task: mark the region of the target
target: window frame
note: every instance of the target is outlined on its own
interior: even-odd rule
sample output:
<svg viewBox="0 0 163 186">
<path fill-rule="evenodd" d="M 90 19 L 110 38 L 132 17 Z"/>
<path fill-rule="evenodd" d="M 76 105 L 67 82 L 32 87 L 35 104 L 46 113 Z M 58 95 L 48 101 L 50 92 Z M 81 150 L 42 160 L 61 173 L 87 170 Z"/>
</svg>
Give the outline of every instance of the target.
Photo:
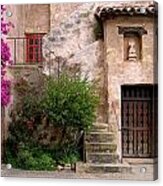
<svg viewBox="0 0 163 186">
<path fill-rule="evenodd" d="M 42 47 L 42 39 L 45 34 L 46 33 L 27 33 L 25 34 L 26 40 L 26 63 L 39 63 L 43 62 Z M 37 40 L 37 44 L 36 42 Z M 36 51 L 37 49 L 37 53 Z"/>
</svg>

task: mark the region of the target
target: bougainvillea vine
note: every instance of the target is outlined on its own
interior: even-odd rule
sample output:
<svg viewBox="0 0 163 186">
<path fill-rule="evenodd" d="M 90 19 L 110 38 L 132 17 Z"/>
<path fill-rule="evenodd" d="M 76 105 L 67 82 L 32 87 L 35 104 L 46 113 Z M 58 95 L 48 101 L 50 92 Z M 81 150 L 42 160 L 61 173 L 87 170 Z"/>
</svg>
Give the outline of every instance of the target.
<svg viewBox="0 0 163 186">
<path fill-rule="evenodd" d="M 5 17 L 6 9 L 4 5 L 1 5 L 1 105 L 4 107 L 8 105 L 10 101 L 11 96 L 10 93 L 11 83 L 9 79 L 7 79 L 6 72 L 6 68 L 7 66 L 12 64 L 10 49 L 6 40 L 6 37 L 9 32 L 11 27 L 13 27 L 13 24 L 10 22 L 6 21 Z"/>
</svg>

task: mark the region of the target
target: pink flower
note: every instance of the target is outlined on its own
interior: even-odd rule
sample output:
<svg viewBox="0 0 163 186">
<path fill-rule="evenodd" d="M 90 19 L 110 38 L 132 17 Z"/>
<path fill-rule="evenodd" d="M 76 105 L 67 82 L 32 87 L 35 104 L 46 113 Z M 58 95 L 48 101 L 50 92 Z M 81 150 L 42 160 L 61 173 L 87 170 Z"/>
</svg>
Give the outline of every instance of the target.
<svg viewBox="0 0 163 186">
<path fill-rule="evenodd" d="M 6 73 L 6 67 L 10 64 L 12 64 L 10 49 L 7 42 L 5 40 L 5 35 L 7 35 L 10 30 L 10 27 L 13 27 L 13 24 L 10 22 L 6 22 L 5 19 L 4 14 L 6 10 L 5 6 L 3 5 L 1 5 L 1 37 L 2 35 L 1 42 L 1 102 L 2 106 L 7 106 L 11 99 L 10 93 L 11 84 L 10 80 L 9 80 L 5 77 Z"/>
</svg>

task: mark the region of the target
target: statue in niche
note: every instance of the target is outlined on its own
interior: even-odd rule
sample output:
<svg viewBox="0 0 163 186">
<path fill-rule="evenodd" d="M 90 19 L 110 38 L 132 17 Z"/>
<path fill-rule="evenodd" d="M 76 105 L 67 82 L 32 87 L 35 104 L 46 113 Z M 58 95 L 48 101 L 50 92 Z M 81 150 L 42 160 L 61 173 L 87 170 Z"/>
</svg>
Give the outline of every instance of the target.
<svg viewBox="0 0 163 186">
<path fill-rule="evenodd" d="M 136 45 L 135 41 L 132 37 L 129 41 L 128 46 L 128 60 L 131 61 L 136 61 L 137 58 Z"/>
</svg>

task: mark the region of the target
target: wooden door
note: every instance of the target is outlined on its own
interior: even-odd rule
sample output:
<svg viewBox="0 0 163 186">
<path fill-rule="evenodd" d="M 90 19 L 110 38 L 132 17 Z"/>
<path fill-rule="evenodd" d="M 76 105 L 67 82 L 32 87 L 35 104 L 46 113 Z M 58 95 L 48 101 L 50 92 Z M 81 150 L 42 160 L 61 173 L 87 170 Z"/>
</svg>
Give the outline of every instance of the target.
<svg viewBox="0 0 163 186">
<path fill-rule="evenodd" d="M 153 157 L 157 156 L 157 86 L 155 85 L 130 85 L 132 86 L 123 85 L 121 88 L 122 95 L 121 100 L 122 98 L 122 109 L 121 114 L 122 112 L 121 118 L 122 116 L 122 153 L 123 157 Z"/>
</svg>

